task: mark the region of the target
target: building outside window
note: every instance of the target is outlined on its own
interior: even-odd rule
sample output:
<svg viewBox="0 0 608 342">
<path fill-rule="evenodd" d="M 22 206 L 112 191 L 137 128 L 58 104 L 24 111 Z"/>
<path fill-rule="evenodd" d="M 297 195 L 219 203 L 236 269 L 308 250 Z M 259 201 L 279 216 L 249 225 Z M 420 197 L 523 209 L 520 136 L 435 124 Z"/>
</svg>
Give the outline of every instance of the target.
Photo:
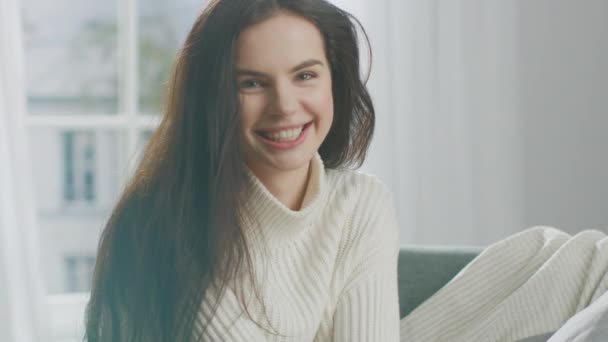
<svg viewBox="0 0 608 342">
<path fill-rule="evenodd" d="M 99 237 L 125 184 L 141 157 L 141 152 L 160 120 L 166 82 L 179 47 L 206 0 L 127 0 L 123 1 L 39 0 L 23 0 L 21 5 L 25 48 L 27 103 L 26 122 L 34 177 L 36 209 L 39 223 L 40 248 L 46 289 L 51 307 L 53 341 L 81 341 L 84 310 L 90 288 Z M 78 302 L 78 310 L 72 310 L 74 301 Z"/>
<path fill-rule="evenodd" d="M 94 204 L 96 196 L 95 178 L 96 174 L 95 154 L 96 152 L 94 132 L 61 131 L 63 147 L 63 200 L 66 205 L 77 203 L 83 203 Z"/>
<path fill-rule="evenodd" d="M 92 276 L 93 276 L 92 272 L 95 262 L 95 257 L 91 255 L 87 256 L 68 256 L 64 257 L 64 261 L 66 270 L 66 287 L 69 292 L 83 292 L 88 291 L 91 287 Z"/>
</svg>

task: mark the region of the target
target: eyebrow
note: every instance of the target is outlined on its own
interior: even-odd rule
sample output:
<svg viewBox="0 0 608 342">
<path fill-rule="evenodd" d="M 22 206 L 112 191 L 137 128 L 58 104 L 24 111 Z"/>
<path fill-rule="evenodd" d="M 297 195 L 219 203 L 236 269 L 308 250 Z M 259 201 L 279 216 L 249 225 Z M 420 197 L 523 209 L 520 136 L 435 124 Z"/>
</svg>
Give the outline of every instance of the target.
<svg viewBox="0 0 608 342">
<path fill-rule="evenodd" d="M 320 61 L 315 59 L 309 59 L 299 64 L 291 69 L 290 70 L 291 74 L 299 70 L 316 65 L 321 65 L 321 66 L 325 65 Z M 249 69 L 237 69 L 236 71 L 238 75 L 261 76 L 267 76 L 265 73 Z"/>
</svg>

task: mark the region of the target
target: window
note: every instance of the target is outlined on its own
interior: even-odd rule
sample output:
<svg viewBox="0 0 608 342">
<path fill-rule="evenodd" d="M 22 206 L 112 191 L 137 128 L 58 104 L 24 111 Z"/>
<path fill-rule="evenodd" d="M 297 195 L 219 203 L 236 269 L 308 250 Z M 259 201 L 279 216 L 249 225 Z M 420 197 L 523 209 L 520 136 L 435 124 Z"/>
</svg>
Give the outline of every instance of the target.
<svg viewBox="0 0 608 342">
<path fill-rule="evenodd" d="M 164 90 L 175 55 L 197 15 L 205 4 L 205 0 L 127 0 L 123 1 L 41 0 L 22 0 L 22 21 L 24 29 L 27 100 L 26 122 L 31 150 L 44 277 L 53 319 L 53 341 L 77 341 L 82 339 L 82 329 L 63 329 L 78 324 L 81 328 L 87 294 L 90 289 L 98 239 L 122 188 L 141 156 L 141 151 L 159 122 Z"/>
<path fill-rule="evenodd" d="M 62 131 L 63 149 L 63 203 L 70 204 L 79 202 L 94 203 L 96 195 L 95 182 L 96 165 L 95 164 L 95 155 L 94 132 L 88 131 L 89 132 Z"/>
<path fill-rule="evenodd" d="M 95 257 L 91 255 L 89 256 L 67 256 L 64 258 L 65 266 L 65 287 L 71 292 L 82 292 L 87 291 L 91 288 L 92 271 L 95 261 Z"/>
</svg>

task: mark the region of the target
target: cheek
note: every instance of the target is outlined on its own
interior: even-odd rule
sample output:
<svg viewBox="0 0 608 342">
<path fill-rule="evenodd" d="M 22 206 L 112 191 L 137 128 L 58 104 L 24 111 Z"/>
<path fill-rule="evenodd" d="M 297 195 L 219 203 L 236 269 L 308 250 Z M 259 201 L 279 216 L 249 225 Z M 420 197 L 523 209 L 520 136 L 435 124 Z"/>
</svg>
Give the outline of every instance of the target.
<svg viewBox="0 0 608 342">
<path fill-rule="evenodd" d="M 333 119 L 334 113 L 334 108 L 333 95 L 331 91 L 330 91 L 328 96 L 327 96 L 325 105 L 325 109 L 328 114 L 328 119 L 330 123 Z"/>
<path fill-rule="evenodd" d="M 334 112 L 333 96 L 332 91 L 330 86 L 318 94 L 317 102 L 316 106 L 318 115 L 319 115 L 320 119 L 324 121 L 326 125 L 330 125 L 333 120 Z"/>
<path fill-rule="evenodd" d="M 261 99 L 250 96 L 241 96 L 240 101 L 240 114 L 241 126 L 244 132 L 252 128 L 255 124 L 261 117 L 264 109 L 264 103 Z"/>
</svg>

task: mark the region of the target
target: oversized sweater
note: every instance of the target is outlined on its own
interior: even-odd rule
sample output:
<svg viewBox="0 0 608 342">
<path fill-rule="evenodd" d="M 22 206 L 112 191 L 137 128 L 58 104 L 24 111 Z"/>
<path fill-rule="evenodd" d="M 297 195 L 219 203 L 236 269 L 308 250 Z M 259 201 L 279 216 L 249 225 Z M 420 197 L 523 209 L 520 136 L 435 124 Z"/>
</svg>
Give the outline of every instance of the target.
<svg viewBox="0 0 608 342">
<path fill-rule="evenodd" d="M 512 342 L 557 331 L 566 321 L 602 296 L 608 289 L 608 235 L 598 230 L 585 230 L 573 236 L 552 227 L 538 226 L 530 228 L 499 241 L 488 247 L 447 284 L 401 321 L 401 341 L 500 342 Z"/>
<path fill-rule="evenodd" d="M 219 300 L 217 310 L 213 316 L 214 298 L 220 293 L 210 287 L 203 300 L 197 323 L 197 330 L 206 325 L 204 341 L 375 341 L 390 342 L 399 340 L 399 315 L 397 281 L 397 262 L 399 246 L 399 235 L 392 198 L 387 188 L 374 177 L 354 171 L 325 169 L 321 159 L 317 154 L 312 161 L 302 210 L 291 210 L 276 199 L 252 173 L 248 172 L 247 201 L 243 206 L 242 224 L 248 240 L 261 297 L 257 299 L 248 282 L 239 277 L 229 285 Z M 240 301 L 243 297 L 257 324 L 251 320 Z M 266 316 L 261 309 L 266 306 Z"/>
</svg>

